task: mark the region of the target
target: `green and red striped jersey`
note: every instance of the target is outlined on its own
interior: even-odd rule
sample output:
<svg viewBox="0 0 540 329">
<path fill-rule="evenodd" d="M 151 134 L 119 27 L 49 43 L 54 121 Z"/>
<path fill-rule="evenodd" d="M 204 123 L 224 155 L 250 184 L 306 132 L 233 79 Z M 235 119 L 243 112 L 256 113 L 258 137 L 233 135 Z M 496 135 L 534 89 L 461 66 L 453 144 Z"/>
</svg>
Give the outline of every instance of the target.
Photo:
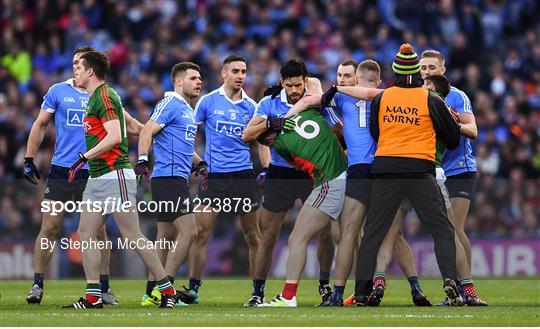
<svg viewBox="0 0 540 329">
<path fill-rule="evenodd" d="M 327 122 L 317 109 L 309 109 L 292 118 L 296 123 L 296 128 L 292 131 L 280 133 L 277 137 L 274 146 L 275 150 L 283 157 L 298 169 L 309 174 L 311 178 L 315 180 L 315 186 L 321 185 L 323 181 L 329 181 L 337 177 L 347 170 L 347 160 L 336 136 Z"/>
<path fill-rule="evenodd" d="M 115 120 L 119 120 L 122 138 L 121 143 L 117 145 L 111 150 L 95 158 L 88 161 L 89 165 L 89 173 L 91 177 L 98 177 L 118 169 L 131 168 L 130 162 L 128 158 L 128 145 L 125 121 L 122 104 L 119 96 L 116 91 L 105 83 L 97 87 L 89 100 L 85 115 L 83 120 L 86 140 L 87 150 L 94 148 L 98 143 L 104 139 L 107 134 L 103 124 L 108 121 Z"/>
</svg>

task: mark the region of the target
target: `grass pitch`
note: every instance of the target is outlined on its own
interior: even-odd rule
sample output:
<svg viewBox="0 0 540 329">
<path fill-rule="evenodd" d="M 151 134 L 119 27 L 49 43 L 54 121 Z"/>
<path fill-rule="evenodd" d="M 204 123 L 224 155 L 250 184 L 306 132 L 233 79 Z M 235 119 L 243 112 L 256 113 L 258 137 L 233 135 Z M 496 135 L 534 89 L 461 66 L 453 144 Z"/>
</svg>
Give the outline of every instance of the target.
<svg viewBox="0 0 540 329">
<path fill-rule="evenodd" d="M 145 289 L 145 280 L 112 280 L 111 284 L 121 304 L 117 306 L 107 306 L 101 310 L 61 310 L 60 305 L 75 302 L 84 292 L 84 280 L 46 280 L 42 305 L 27 305 L 25 298 L 32 281 L 0 281 L 0 326 L 196 326 L 416 326 L 540 326 L 540 278 L 526 279 L 480 279 L 476 282 L 477 290 L 481 296 L 491 306 L 482 308 L 464 307 L 455 308 L 445 307 L 419 308 L 412 305 L 407 281 L 399 278 L 390 280 L 381 306 L 377 308 L 344 307 L 321 308 L 312 306 L 320 302 L 317 290 L 318 282 L 314 280 L 305 280 L 301 282 L 298 294 L 299 307 L 295 309 L 243 308 L 243 304 L 250 296 L 252 282 L 247 279 L 240 280 L 206 279 L 200 291 L 201 304 L 170 310 L 162 310 L 155 307 L 142 307 L 139 303 Z M 441 280 L 421 280 L 422 287 L 432 303 L 439 303 L 443 297 Z M 268 297 L 276 295 L 282 288 L 284 280 L 272 280 L 267 283 L 266 292 Z M 347 293 L 351 291 L 353 284 L 351 280 Z M 177 282 L 179 288 L 182 282 Z"/>
</svg>

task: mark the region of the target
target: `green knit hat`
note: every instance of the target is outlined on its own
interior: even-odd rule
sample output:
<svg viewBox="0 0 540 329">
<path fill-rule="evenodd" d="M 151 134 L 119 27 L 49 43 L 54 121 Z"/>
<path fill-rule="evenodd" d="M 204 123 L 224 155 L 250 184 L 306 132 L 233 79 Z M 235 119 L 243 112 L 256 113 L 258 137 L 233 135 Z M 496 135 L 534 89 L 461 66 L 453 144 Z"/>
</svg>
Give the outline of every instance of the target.
<svg viewBox="0 0 540 329">
<path fill-rule="evenodd" d="M 409 43 L 405 43 L 400 46 L 400 51 L 396 55 L 392 64 L 392 69 L 394 73 L 402 75 L 413 75 L 420 72 L 420 66 L 419 59 L 418 55 L 414 52 L 413 48 Z"/>
</svg>

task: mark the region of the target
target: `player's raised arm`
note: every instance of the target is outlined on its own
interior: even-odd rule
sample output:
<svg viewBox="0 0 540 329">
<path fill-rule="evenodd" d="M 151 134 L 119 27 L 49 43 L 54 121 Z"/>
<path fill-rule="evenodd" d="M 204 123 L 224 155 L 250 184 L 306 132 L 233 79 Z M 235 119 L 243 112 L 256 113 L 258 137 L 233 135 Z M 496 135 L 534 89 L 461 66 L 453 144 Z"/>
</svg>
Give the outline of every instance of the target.
<svg viewBox="0 0 540 329">
<path fill-rule="evenodd" d="M 383 89 L 373 88 L 354 86 L 336 86 L 338 92 L 345 94 L 358 99 L 369 100 L 373 99 L 375 96 L 383 92 L 385 90 Z"/>
<path fill-rule="evenodd" d="M 306 96 L 301 99 L 289 110 L 285 116 L 286 117 L 291 117 L 300 113 L 312 107 L 319 107 L 321 103 L 321 98 L 322 94 L 318 93 L 320 94 L 315 94 L 307 96 Z"/>
</svg>

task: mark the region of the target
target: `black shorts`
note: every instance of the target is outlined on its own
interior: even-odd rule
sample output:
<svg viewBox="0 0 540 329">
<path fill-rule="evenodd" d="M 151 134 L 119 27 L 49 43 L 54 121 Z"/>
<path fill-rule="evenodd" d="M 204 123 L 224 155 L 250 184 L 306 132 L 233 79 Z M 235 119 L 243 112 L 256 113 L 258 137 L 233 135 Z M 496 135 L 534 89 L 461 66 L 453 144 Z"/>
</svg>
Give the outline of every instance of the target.
<svg viewBox="0 0 540 329">
<path fill-rule="evenodd" d="M 314 181 L 305 173 L 292 168 L 270 165 L 268 169 L 264 185 L 263 207 L 269 211 L 276 213 L 286 211 L 293 208 L 296 199 L 300 199 L 304 203 L 314 188 Z"/>
<path fill-rule="evenodd" d="M 458 197 L 465 198 L 470 200 L 472 197 L 474 192 L 476 181 L 477 176 L 476 172 L 467 172 L 459 174 L 452 176 L 447 176 L 445 184 L 447 188 L 449 193 L 450 199 Z"/>
<path fill-rule="evenodd" d="M 182 177 L 152 177 L 151 182 L 152 198 L 157 206 L 156 213 L 158 222 L 173 222 L 174 220 L 191 212 L 191 199 L 187 180 Z"/>
<path fill-rule="evenodd" d="M 70 168 L 55 165 L 51 165 L 45 189 L 44 198 L 49 200 L 65 202 L 70 201 L 81 201 L 83 193 L 85 189 L 89 175 L 88 170 L 84 169 L 80 170 L 76 175 L 75 179 L 72 183 L 68 183 L 67 179 L 69 170 Z"/>
<path fill-rule="evenodd" d="M 207 188 L 204 192 L 200 186 L 198 196 L 203 206 L 209 203 L 215 208 L 225 211 L 230 208 L 230 213 L 243 213 L 256 211 L 260 206 L 260 200 L 256 181 L 256 177 L 253 169 L 248 169 L 233 172 L 215 173 L 208 173 Z M 249 204 L 249 207 L 243 207 Z M 230 204 L 230 207 L 224 206 Z M 211 202 L 207 202 L 209 198 Z M 249 211 L 244 210 L 249 208 Z"/>
<path fill-rule="evenodd" d="M 352 198 L 358 200 L 367 206 L 369 202 L 370 195 L 372 183 L 371 174 L 371 164 L 356 164 L 349 167 L 347 171 L 346 188 L 345 195 Z"/>
</svg>

